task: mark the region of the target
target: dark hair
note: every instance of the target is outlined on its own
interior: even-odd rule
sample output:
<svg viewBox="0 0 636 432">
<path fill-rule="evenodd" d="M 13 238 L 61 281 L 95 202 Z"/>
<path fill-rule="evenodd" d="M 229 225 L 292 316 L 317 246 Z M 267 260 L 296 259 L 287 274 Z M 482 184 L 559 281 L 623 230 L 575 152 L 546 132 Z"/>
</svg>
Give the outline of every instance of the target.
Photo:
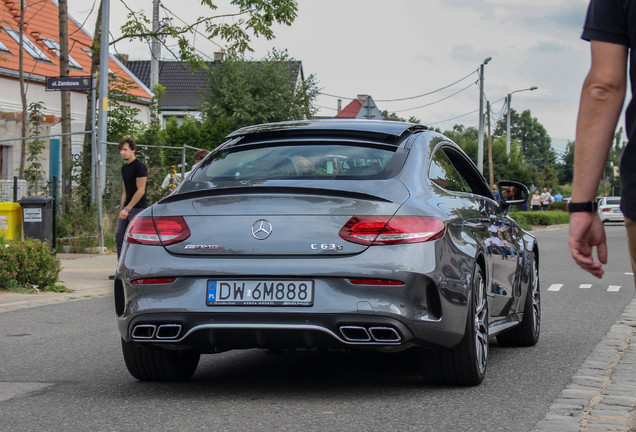
<svg viewBox="0 0 636 432">
<path fill-rule="evenodd" d="M 194 154 L 194 158 L 195 162 L 199 162 L 209 154 L 209 151 L 207 150 L 199 150 Z"/>
<path fill-rule="evenodd" d="M 131 150 L 135 151 L 136 149 L 136 142 L 131 138 L 126 138 L 120 142 L 118 146 L 119 150 L 121 150 L 124 144 L 128 144 L 130 149 Z"/>
</svg>

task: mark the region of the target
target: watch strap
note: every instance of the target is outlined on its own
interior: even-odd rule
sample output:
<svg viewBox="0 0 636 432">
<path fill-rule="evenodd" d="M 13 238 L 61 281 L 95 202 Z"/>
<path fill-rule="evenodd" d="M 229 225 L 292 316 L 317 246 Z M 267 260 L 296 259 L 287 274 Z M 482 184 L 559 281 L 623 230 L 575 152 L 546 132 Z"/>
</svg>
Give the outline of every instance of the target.
<svg viewBox="0 0 636 432">
<path fill-rule="evenodd" d="M 569 213 L 584 212 L 595 213 L 598 207 L 598 203 L 595 201 L 591 201 L 587 202 L 583 202 L 577 203 L 573 202 L 569 202 L 567 207 Z"/>
</svg>

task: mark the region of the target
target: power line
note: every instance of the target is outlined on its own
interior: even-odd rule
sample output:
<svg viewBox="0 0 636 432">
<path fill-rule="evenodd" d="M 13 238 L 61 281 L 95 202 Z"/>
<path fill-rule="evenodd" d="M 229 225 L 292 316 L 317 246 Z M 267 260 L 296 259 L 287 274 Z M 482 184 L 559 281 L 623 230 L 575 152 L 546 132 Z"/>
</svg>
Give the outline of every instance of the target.
<svg viewBox="0 0 636 432">
<path fill-rule="evenodd" d="M 474 81 L 476 82 L 471 83 L 467 86 L 454 93 L 443 98 L 426 104 L 411 108 L 407 109 L 399 110 L 393 110 L 392 112 L 396 113 L 400 112 L 411 111 L 423 108 L 441 102 L 450 98 L 466 90 L 472 86 L 477 84 L 478 82 L 479 81 Z"/>
<path fill-rule="evenodd" d="M 374 101 L 378 102 L 394 102 L 415 99 L 430 95 L 446 89 L 460 82 L 465 80 L 478 71 L 476 69 L 469 74 L 456 81 L 452 83 L 437 89 L 419 95 L 401 98 L 389 99 L 380 99 Z M 340 96 L 328 93 L 320 92 L 319 94 L 330 97 L 338 98 L 341 99 L 354 100 L 357 98 L 353 98 L 344 96 Z"/>
<path fill-rule="evenodd" d="M 428 123 L 424 123 L 424 124 L 429 125 L 433 125 L 455 120 L 472 114 L 476 113 L 480 110 L 478 109 L 449 119 L 448 119 L 440 121 Z"/>
</svg>

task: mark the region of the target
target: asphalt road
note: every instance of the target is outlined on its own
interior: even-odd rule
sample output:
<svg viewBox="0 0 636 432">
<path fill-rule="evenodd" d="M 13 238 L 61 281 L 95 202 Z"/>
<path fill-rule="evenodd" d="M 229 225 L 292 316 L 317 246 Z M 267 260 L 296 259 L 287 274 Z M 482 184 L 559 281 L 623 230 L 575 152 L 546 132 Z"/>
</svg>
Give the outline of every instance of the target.
<svg viewBox="0 0 636 432">
<path fill-rule="evenodd" d="M 566 229 L 537 232 L 541 251 L 540 265 L 543 307 L 542 338 L 537 346 L 530 348 L 500 348 L 493 342 L 487 377 L 481 386 L 469 388 L 430 387 L 422 385 L 412 358 L 383 355 L 273 356 L 257 350 L 239 351 L 204 357 L 194 377 L 189 383 L 139 383 L 129 376 L 122 361 L 111 296 L 0 313 L 0 428 L 4 431 L 131 431 L 180 431 L 203 430 L 242 431 L 385 431 L 389 429 L 411 431 L 530 431 L 545 415 L 547 409 L 635 294 L 625 241 L 623 225 L 607 226 L 611 258 L 603 280 L 595 279 L 575 267 L 568 253 Z"/>
</svg>

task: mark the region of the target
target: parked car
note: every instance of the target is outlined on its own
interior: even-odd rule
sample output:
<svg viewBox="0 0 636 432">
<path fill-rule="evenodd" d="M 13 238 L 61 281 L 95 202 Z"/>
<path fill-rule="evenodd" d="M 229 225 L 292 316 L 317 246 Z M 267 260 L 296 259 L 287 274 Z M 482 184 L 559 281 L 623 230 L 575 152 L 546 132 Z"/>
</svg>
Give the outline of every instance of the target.
<svg viewBox="0 0 636 432">
<path fill-rule="evenodd" d="M 598 197 L 597 199 L 598 207 L 597 211 L 602 222 L 624 222 L 624 216 L 620 208 L 620 197 Z"/>
<path fill-rule="evenodd" d="M 194 375 L 200 356 L 235 349 L 259 348 L 278 351 L 334 349 L 396 351 L 417 350 L 422 375 L 427 383 L 474 386 L 483 380 L 487 367 L 490 337 L 496 337 L 500 346 L 532 346 L 539 340 L 541 315 L 537 241 L 506 214 L 508 207 L 526 201 L 529 193 L 522 183 L 511 181 L 498 182 L 502 204 L 497 203 L 487 182 L 464 152 L 447 138 L 420 125 L 400 122 L 357 120 L 325 120 L 276 123 L 243 128 L 230 134 L 226 142 L 210 153 L 171 195 L 139 214 L 129 225 L 115 281 L 115 305 L 124 358 L 129 372 L 139 380 L 184 380 Z"/>
</svg>

